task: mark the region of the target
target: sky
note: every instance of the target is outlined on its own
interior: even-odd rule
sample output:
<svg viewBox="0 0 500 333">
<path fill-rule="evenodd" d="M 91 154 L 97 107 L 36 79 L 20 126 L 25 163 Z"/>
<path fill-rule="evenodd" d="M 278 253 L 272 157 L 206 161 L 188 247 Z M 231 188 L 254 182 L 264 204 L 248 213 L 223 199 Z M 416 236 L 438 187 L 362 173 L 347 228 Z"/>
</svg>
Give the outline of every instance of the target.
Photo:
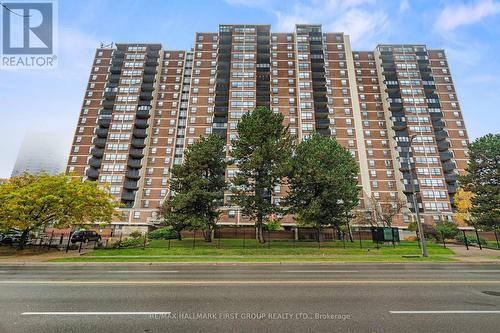
<svg viewBox="0 0 500 333">
<path fill-rule="evenodd" d="M 296 23 L 322 24 L 324 32 L 343 32 L 350 35 L 353 50 L 373 50 L 377 44 L 403 43 L 426 44 L 430 48 L 445 49 L 468 131 L 471 139 L 490 133 L 497 133 L 500 126 L 500 41 L 500 1 L 490 0 L 461 1 L 443 0 L 230 0 L 209 1 L 96 0 L 59 0 L 57 4 L 58 12 L 58 68 L 51 70 L 0 70 L 0 179 L 9 177 L 22 141 L 27 133 L 36 129 L 52 132 L 65 141 L 64 153 L 67 157 L 79 114 L 95 50 L 101 42 L 160 42 L 165 49 L 188 49 L 193 47 L 195 32 L 217 32 L 219 24 L 271 24 L 274 32 L 292 32 Z"/>
</svg>

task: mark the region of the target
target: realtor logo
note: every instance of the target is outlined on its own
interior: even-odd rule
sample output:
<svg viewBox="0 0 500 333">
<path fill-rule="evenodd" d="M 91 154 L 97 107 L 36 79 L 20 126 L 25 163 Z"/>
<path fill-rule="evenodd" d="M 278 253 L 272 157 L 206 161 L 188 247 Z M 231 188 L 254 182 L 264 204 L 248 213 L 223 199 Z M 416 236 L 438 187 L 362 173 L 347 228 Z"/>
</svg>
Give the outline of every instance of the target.
<svg viewBox="0 0 500 333">
<path fill-rule="evenodd" d="M 1 2 L 2 16 L 2 57 L 1 68 L 53 68 L 57 59 L 55 52 L 55 23 L 56 19 L 55 10 L 55 3 L 52 1 L 43 1 L 39 2 Z"/>
</svg>

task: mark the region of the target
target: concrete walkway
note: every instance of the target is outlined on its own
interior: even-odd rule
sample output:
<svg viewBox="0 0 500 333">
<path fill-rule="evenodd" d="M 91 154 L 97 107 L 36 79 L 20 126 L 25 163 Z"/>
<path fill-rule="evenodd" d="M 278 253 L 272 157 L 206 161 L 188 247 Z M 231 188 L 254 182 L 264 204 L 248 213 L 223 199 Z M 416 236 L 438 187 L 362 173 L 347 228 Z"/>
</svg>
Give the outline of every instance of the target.
<svg viewBox="0 0 500 333">
<path fill-rule="evenodd" d="M 500 250 L 485 249 L 481 250 L 477 247 L 473 246 L 469 246 L 469 251 L 464 245 L 450 244 L 445 245 L 454 251 L 456 255 L 454 258 L 461 261 L 466 262 L 485 262 L 500 261 Z"/>
</svg>

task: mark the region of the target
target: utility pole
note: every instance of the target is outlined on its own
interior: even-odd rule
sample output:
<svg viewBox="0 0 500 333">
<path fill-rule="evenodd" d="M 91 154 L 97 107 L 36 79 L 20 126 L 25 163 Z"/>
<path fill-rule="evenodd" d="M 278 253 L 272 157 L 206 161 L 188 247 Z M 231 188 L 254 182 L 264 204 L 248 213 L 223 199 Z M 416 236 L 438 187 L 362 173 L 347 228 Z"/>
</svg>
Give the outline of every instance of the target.
<svg viewBox="0 0 500 333">
<path fill-rule="evenodd" d="M 421 222 L 418 202 L 416 193 L 417 193 L 413 177 L 413 169 L 411 163 L 411 159 L 410 154 L 413 154 L 413 148 L 412 143 L 416 136 L 417 135 L 413 135 L 409 138 L 408 163 L 410 176 L 410 180 L 412 187 L 412 192 L 413 204 L 415 212 L 415 216 L 419 235 L 421 246 L 422 257 L 427 257 L 426 243 L 425 238 L 423 227 Z"/>
</svg>

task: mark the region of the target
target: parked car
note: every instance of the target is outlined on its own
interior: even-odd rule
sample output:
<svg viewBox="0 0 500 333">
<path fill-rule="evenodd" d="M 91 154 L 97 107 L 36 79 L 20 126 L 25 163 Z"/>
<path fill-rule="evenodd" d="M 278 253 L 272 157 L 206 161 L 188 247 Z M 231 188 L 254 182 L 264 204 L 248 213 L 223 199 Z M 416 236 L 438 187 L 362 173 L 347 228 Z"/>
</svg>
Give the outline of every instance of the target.
<svg viewBox="0 0 500 333">
<path fill-rule="evenodd" d="M 0 243 L 5 244 L 16 244 L 20 242 L 22 234 L 20 231 L 16 230 L 10 230 L 0 235 Z M 28 238 L 24 241 L 27 243 L 28 239 Z"/>
<path fill-rule="evenodd" d="M 74 243 L 79 242 L 83 242 L 85 243 L 89 241 L 96 241 L 98 242 L 102 240 L 101 236 L 96 232 L 92 230 L 80 230 L 75 232 L 74 232 L 71 237 L 71 242 Z"/>
</svg>

